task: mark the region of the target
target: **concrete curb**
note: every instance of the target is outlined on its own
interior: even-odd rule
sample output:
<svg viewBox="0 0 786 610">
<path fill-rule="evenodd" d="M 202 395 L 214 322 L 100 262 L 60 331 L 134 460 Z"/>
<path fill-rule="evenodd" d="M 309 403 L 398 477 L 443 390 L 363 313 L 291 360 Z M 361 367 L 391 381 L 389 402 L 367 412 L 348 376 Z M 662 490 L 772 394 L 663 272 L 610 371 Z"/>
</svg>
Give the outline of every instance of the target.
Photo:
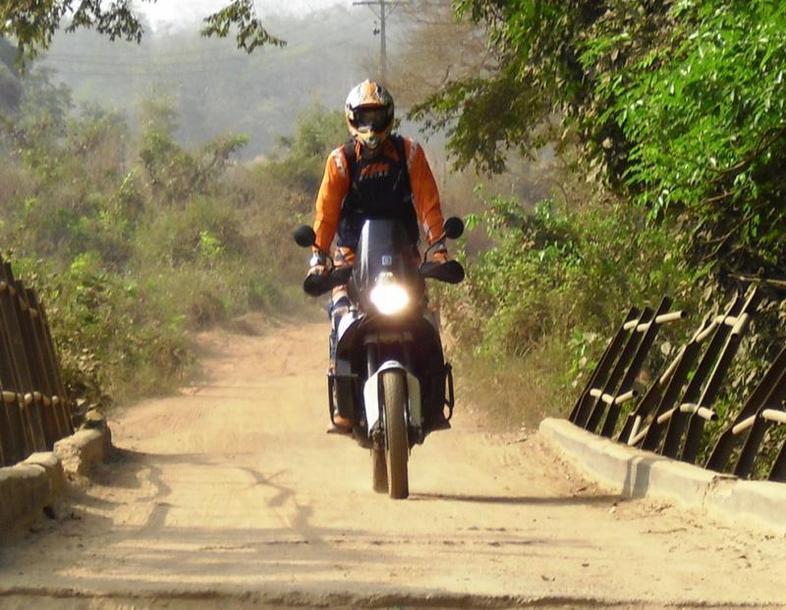
<svg viewBox="0 0 786 610">
<path fill-rule="evenodd" d="M 734 476 L 715 472 L 621 444 L 590 433 L 565 420 L 546 418 L 539 426 L 540 434 L 571 463 L 586 474 L 624 497 L 646 497 L 676 501 L 687 507 L 702 509 L 728 519 L 748 519 L 759 525 L 786 535 L 786 484 L 774 482 L 741 480 Z"/>
<path fill-rule="evenodd" d="M 55 443 L 53 452 L 35 453 L 23 462 L 11 467 L 0 468 L 0 532 L 7 530 L 16 525 L 34 520 L 44 510 L 52 507 L 65 493 L 67 476 L 86 476 L 94 465 L 106 460 L 111 448 L 109 430 L 106 426 L 101 429 L 80 430 L 73 435 Z"/>
<path fill-rule="evenodd" d="M 105 461 L 112 446 L 109 441 L 108 427 L 103 429 L 84 429 L 55 443 L 54 448 L 54 454 L 62 464 L 65 471 L 70 474 L 83 476 L 87 476 L 94 465 Z"/>
</svg>

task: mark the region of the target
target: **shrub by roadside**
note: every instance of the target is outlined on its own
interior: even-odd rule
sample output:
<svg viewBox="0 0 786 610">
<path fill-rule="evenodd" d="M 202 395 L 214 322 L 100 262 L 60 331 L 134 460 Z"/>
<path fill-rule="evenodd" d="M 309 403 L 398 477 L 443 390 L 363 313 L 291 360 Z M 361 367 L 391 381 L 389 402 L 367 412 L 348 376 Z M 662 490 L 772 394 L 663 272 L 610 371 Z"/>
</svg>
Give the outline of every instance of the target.
<svg viewBox="0 0 786 610">
<path fill-rule="evenodd" d="M 192 362 L 188 332 L 207 328 L 253 309 L 290 310 L 298 304 L 296 283 L 302 272 L 303 260 L 293 260 L 288 241 L 291 229 L 313 204 L 312 186 L 318 183 L 327 151 L 335 144 L 337 115 L 315 107 L 303 118 L 299 130 L 275 158 L 241 168 L 232 159 L 245 138 L 225 136 L 188 150 L 176 142 L 177 118 L 166 100 L 153 100 L 143 105 L 139 137 L 132 136 L 122 116 L 92 108 L 75 113 L 65 90 L 51 87 L 44 74 L 28 77 L 25 101 L 0 133 L 0 153 L 5 158 L 0 170 L 0 242 L 21 277 L 38 287 L 46 301 L 55 339 L 59 346 L 66 381 L 75 397 L 97 405 L 171 390 L 187 373 Z"/>
</svg>

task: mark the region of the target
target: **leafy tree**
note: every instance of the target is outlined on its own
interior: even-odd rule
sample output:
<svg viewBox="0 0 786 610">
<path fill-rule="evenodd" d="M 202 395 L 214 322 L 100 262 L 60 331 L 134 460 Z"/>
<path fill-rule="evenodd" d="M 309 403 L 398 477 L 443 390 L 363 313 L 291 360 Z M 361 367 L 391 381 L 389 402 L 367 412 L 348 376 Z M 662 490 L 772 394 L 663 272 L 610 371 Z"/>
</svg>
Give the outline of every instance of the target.
<svg viewBox="0 0 786 610">
<path fill-rule="evenodd" d="M 397 106 L 406 108 L 429 97 L 449 81 L 482 75 L 490 59 L 485 39 L 485 30 L 468 19 L 456 19 L 450 0 L 417 0 L 401 5 L 402 17 L 406 25 L 406 37 L 396 44 L 395 58 L 386 83 L 395 94 Z M 374 74 L 377 66 L 367 60 L 367 72 Z"/>
<path fill-rule="evenodd" d="M 247 144 L 248 138 L 243 135 L 231 135 L 219 136 L 206 144 L 195 154 L 181 147 L 175 140 L 174 134 L 177 128 L 177 116 L 172 101 L 160 100 L 145 100 L 141 111 L 143 127 L 139 154 L 151 187 L 161 203 L 182 205 L 195 195 L 206 194 L 214 187 L 235 153 Z"/>
<path fill-rule="evenodd" d="M 64 19 L 70 20 L 65 30 L 71 32 L 81 28 L 92 28 L 112 40 L 121 39 L 140 42 L 144 31 L 143 24 L 131 5 L 131 0 L 118 0 L 108 3 L 97 0 L 55 0 L 44 2 L 33 0 L 0 0 L 0 35 L 14 39 L 21 53 L 33 56 L 40 50 L 48 47 Z M 206 36 L 227 37 L 234 28 L 237 47 L 250 53 L 257 47 L 268 44 L 282 46 L 283 41 L 270 34 L 256 15 L 253 0 L 232 0 L 227 6 L 205 18 L 202 33 Z"/>
<path fill-rule="evenodd" d="M 783 205 L 786 140 L 784 72 L 786 68 L 786 18 L 781 3 L 771 0 L 686 0 L 659 2 L 644 0 L 583 0 L 563 4 L 542 0 L 454 0 L 456 12 L 485 26 L 496 64 L 485 74 L 451 81 L 414 112 L 434 128 L 447 128 L 451 150 L 460 166 L 473 163 L 486 170 L 502 172 L 510 148 L 528 153 L 549 139 L 580 144 L 588 177 L 600 177 L 620 195 L 647 207 L 652 220 L 670 222 L 692 236 L 691 252 L 702 259 L 718 261 L 721 269 L 782 269 L 786 259 L 782 244 L 786 234 L 786 209 Z"/>
<path fill-rule="evenodd" d="M 22 97 L 22 86 L 19 80 L 14 64 L 15 51 L 12 45 L 4 38 L 0 37 L 0 114 L 4 114 L 15 111 L 18 107 Z"/>
<path fill-rule="evenodd" d="M 268 171 L 276 171 L 279 180 L 287 182 L 301 191 L 313 195 L 318 189 L 322 178 L 326 159 L 330 151 L 343 143 L 347 138 L 347 130 L 343 113 L 339 111 L 331 111 L 318 104 L 314 104 L 299 116 L 295 132 L 292 137 L 279 138 L 279 144 L 282 149 L 281 154 L 268 165 Z"/>
</svg>

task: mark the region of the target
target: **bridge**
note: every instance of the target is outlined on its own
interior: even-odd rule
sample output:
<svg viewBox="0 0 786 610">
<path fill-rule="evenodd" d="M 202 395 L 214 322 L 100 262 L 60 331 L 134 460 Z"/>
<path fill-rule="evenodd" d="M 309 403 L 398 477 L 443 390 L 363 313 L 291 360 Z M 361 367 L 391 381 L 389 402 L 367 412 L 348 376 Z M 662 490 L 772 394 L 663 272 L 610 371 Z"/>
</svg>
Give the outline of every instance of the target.
<svg viewBox="0 0 786 610">
<path fill-rule="evenodd" d="M 46 504 L 46 513 L 4 528 L 0 545 L 0 608 L 221 608 L 342 607 L 396 608 L 635 607 L 783 608 L 786 602 L 782 579 L 786 564 L 782 527 L 689 504 L 656 484 L 670 479 L 654 463 L 677 463 L 653 452 L 645 470 L 640 451 L 565 422 L 546 422 L 543 431 L 495 429 L 477 406 L 465 401 L 458 404 L 453 430 L 434 434 L 411 454 L 411 499 L 397 502 L 371 492 L 369 457 L 350 440 L 325 433 L 324 323 L 265 319 L 248 318 L 249 334 L 214 330 L 197 336 L 202 374 L 173 396 L 144 401 L 112 414 L 108 423 L 114 447 L 106 462 L 85 471 L 82 454 L 66 467 L 65 495 Z M 592 399 L 606 411 L 629 390 L 594 376 L 602 391 L 590 383 L 577 402 Z M 650 328 L 638 314 L 622 328 L 638 343 Z M 620 479 L 615 466 L 630 474 L 632 465 L 639 468 L 638 486 Z M 93 430 L 81 430 L 86 446 L 105 434 L 95 421 Z M 658 417 L 656 408 L 639 422 L 637 436 Z M 36 453 L 39 469 L 58 470 Z M 734 329 L 723 319 L 715 327 Z"/>
</svg>

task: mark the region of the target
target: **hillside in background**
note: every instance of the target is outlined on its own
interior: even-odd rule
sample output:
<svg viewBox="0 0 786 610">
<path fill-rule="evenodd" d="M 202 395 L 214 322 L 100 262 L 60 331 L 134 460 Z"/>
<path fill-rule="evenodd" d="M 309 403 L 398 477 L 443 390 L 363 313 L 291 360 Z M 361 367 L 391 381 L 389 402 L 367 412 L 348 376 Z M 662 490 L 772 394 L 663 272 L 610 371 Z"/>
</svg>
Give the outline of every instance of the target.
<svg viewBox="0 0 786 610">
<path fill-rule="evenodd" d="M 35 64 L 54 70 L 54 80 L 63 82 L 72 90 L 74 103 L 104 106 L 128 115 L 133 126 L 141 101 L 153 97 L 166 97 L 173 101 L 180 119 L 178 138 L 184 144 L 200 143 L 222 134 L 241 133 L 251 138 L 242 155 L 246 159 L 271 153 L 280 137 L 291 135 L 299 115 L 317 102 L 332 109 L 340 109 L 349 88 L 368 76 L 365 66 L 377 60 L 378 40 L 373 35 L 373 14 L 358 8 L 335 8 L 301 17 L 267 18 L 269 29 L 288 41 L 285 48 L 262 48 L 249 55 L 235 48 L 234 40 L 204 39 L 195 28 L 157 32 L 148 31 L 141 44 L 109 41 L 90 31 L 80 31 L 75 34 L 58 33 L 50 49 Z"/>
</svg>

